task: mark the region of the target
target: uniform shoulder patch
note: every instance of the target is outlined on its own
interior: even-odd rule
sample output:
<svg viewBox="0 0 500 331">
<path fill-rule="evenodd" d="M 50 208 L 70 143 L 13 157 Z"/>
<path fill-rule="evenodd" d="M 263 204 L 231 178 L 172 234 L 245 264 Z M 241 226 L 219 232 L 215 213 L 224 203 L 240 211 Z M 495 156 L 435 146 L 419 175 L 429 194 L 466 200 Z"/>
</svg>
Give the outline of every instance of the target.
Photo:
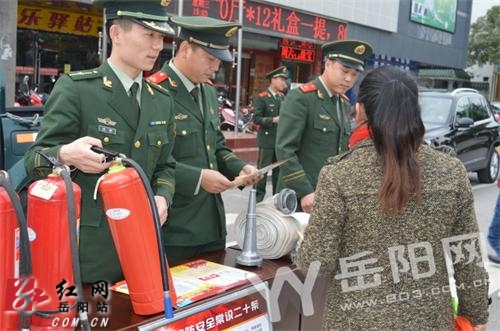
<svg viewBox="0 0 500 331">
<path fill-rule="evenodd" d="M 92 79 L 101 77 L 102 75 L 97 69 L 94 69 L 90 70 L 85 70 L 81 71 L 71 72 L 68 75 L 71 79 L 77 81 L 77 80 Z"/>
<path fill-rule="evenodd" d="M 343 94 L 340 95 L 343 100 L 347 102 L 351 102 L 350 101 L 347 95 Z"/>
<path fill-rule="evenodd" d="M 304 84 L 299 87 L 299 88 L 302 92 L 307 93 L 315 91 L 318 89 L 316 85 L 312 84 Z"/>
<path fill-rule="evenodd" d="M 154 83 L 159 84 L 166 80 L 169 77 L 167 73 L 163 71 L 159 71 L 147 77 L 146 79 L 150 82 Z"/>
<path fill-rule="evenodd" d="M 262 97 L 266 97 L 267 95 L 267 91 L 262 91 L 264 92 L 259 93 L 258 96 Z"/>
<path fill-rule="evenodd" d="M 341 161 L 350 155 L 352 151 L 350 150 L 348 151 L 347 151 L 335 156 L 329 157 L 325 163 L 325 165 L 331 165 L 339 163 Z"/>
</svg>

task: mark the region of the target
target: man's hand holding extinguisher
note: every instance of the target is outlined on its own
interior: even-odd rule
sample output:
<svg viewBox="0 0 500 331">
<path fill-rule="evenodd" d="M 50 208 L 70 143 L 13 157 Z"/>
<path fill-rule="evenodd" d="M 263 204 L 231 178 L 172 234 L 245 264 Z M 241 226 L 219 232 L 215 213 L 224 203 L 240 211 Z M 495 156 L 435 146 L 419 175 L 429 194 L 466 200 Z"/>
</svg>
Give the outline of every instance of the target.
<svg viewBox="0 0 500 331">
<path fill-rule="evenodd" d="M 68 144 L 61 146 L 58 155 L 58 160 L 62 163 L 71 167 L 73 167 L 85 173 L 92 173 L 96 174 L 101 173 L 110 167 L 112 162 L 108 160 L 105 154 L 97 153 L 91 150 L 91 148 L 96 146 L 102 148 L 102 143 L 99 139 L 88 136 L 84 136 Z M 156 195 L 154 197 L 162 226 L 166 222 L 168 214 L 168 204 L 165 197 Z"/>
</svg>

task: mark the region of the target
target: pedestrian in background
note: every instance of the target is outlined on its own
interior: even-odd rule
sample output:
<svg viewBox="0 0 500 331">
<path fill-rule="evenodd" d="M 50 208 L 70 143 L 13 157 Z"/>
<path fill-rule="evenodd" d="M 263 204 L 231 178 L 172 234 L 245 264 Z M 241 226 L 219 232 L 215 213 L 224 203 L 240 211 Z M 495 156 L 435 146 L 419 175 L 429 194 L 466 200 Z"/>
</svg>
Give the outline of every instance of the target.
<svg viewBox="0 0 500 331">
<path fill-rule="evenodd" d="M 361 83 L 355 108 L 358 125 L 350 141 L 351 151 L 330 159 L 320 173 L 313 210 L 295 263 L 304 271 L 310 267 L 312 262 L 319 261 L 321 270 L 331 278 L 328 290 L 323 323 L 323 330 L 454 330 L 454 325 L 446 257 L 450 252 L 459 303 L 459 315 L 468 318 L 477 330 L 484 330 L 488 317 L 488 276 L 482 262 L 471 186 L 463 164 L 457 159 L 435 150 L 422 142 L 425 130 L 420 115 L 417 84 L 411 75 L 396 67 L 384 66 L 371 71 Z"/>
<path fill-rule="evenodd" d="M 276 155 L 278 160 L 289 160 L 279 169 L 279 175 L 277 191 L 287 188 L 293 189 L 296 193 L 299 200 L 298 209 L 307 212 L 311 212 L 318 175 L 327 158 L 347 150 L 347 142 L 351 131 L 349 99 L 343 94 L 354 85 L 360 72 L 364 71 L 364 62 L 372 53 L 372 46 L 362 41 L 345 40 L 326 43 L 321 47 L 325 60 L 323 73 L 311 83 L 302 85 L 297 89 L 290 91 L 282 104 L 276 140 Z"/>
<path fill-rule="evenodd" d="M 271 164 L 277 161 L 275 150 L 276 136 L 277 125 L 279 121 L 280 107 L 285 95 L 284 92 L 287 87 L 288 70 L 286 66 L 281 66 L 266 74 L 266 78 L 269 82 L 268 90 L 259 93 L 254 103 L 254 109 L 253 122 L 260 126 L 257 136 L 257 145 L 259 148 L 258 163 L 257 165 L 259 169 Z M 257 202 L 262 201 L 266 193 L 267 175 L 255 185 L 256 191 L 256 198 Z M 272 195 L 276 193 L 277 184 L 279 169 L 275 168 L 272 172 Z"/>
<path fill-rule="evenodd" d="M 497 198 L 496 204 L 493 217 L 488 231 L 488 241 L 490 245 L 494 250 L 494 254 L 489 254 L 488 256 L 490 261 L 496 265 L 500 266 L 500 193 Z M 500 189 L 500 178 L 497 178 L 497 185 Z"/>
<path fill-rule="evenodd" d="M 161 222 L 165 222 L 168 214 L 167 209 L 173 200 L 175 161 L 171 156 L 175 134 L 174 128 L 173 101 L 166 90 L 143 79 L 142 72 L 151 70 L 164 45 L 163 40 L 166 34 L 173 34 L 173 30 L 167 23 L 166 8 L 157 0 L 122 1 L 94 0 L 96 6 L 106 7 L 107 31 L 112 48 L 109 58 L 98 68 L 70 73 L 59 78 L 45 106 L 43 121 L 35 142 L 25 155 L 26 172 L 34 179 L 45 178 L 51 171 L 51 165 L 36 152 L 40 150 L 74 169 L 73 181 L 80 186 L 82 195 L 79 235 L 80 262 L 83 282 L 88 283 L 103 280 L 114 282 L 124 279 L 121 270 L 100 197 L 94 200 L 93 196 L 97 180 L 110 165 L 103 155 L 91 151 L 92 145 L 122 153 L 135 160 L 144 170 L 151 181 Z"/>
<path fill-rule="evenodd" d="M 208 82 L 219 68 L 221 61 L 232 62 L 232 56 L 229 50 L 229 37 L 233 36 L 240 27 L 237 23 L 223 21 L 207 17 L 184 16 L 171 18 L 170 22 L 180 29 L 180 44 L 175 58 L 163 65 L 162 69 L 149 78 L 168 90 L 175 100 L 175 109 L 176 135 L 173 155 L 177 161 L 176 172 L 176 190 L 168 221 L 163 227 L 167 255 L 170 261 L 180 261 L 200 254 L 225 248 L 226 233 L 225 212 L 221 193 L 233 187 L 231 180 L 238 176 L 249 175 L 256 171 L 255 167 L 240 160 L 226 145 L 226 141 L 219 127 L 220 123 L 216 91 Z M 254 184 L 259 178 L 251 178 L 245 183 L 249 185 Z"/>
</svg>

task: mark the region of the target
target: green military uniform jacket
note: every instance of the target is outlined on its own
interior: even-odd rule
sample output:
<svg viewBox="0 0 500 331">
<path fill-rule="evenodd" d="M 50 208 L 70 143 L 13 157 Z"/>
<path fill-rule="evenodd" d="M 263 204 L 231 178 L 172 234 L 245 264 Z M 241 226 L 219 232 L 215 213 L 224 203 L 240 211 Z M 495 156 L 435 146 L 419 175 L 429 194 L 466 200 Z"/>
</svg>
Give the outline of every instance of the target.
<svg viewBox="0 0 500 331">
<path fill-rule="evenodd" d="M 257 135 L 257 143 L 258 147 L 263 148 L 274 149 L 276 140 L 277 123 L 273 123 L 273 117 L 279 116 L 280 106 L 284 96 L 278 91 L 275 98 L 269 90 L 260 92 L 254 103 L 254 109 L 253 122 L 261 126 Z"/>
<path fill-rule="evenodd" d="M 289 161 L 281 166 L 278 184 L 278 191 L 284 188 L 290 188 L 296 191 L 298 199 L 314 191 L 320 170 L 328 157 L 336 155 L 340 152 L 347 150 L 348 140 L 350 134 L 349 111 L 349 102 L 343 97 L 337 102 L 330 99 L 327 91 L 318 78 L 310 84 L 306 84 L 289 92 L 283 103 L 277 133 L 276 150 L 277 160 L 283 160 L 288 159 Z M 343 120 L 339 120 L 336 104 L 340 104 Z"/>
<path fill-rule="evenodd" d="M 107 63 L 92 70 L 71 73 L 60 78 L 55 86 L 47 103 L 40 131 L 35 142 L 25 155 L 25 166 L 28 174 L 34 179 L 44 178 L 50 172 L 48 162 L 35 152 L 41 150 L 50 155 L 56 157 L 61 146 L 85 135 L 101 139 L 104 148 L 125 154 L 140 164 L 151 181 L 155 194 L 164 196 L 170 205 L 173 199 L 175 178 L 175 161 L 171 156 L 175 134 L 175 124 L 173 116 L 173 101 L 166 90 L 157 85 L 142 80 L 141 109 L 139 123 L 132 123 L 130 112 L 135 111 L 123 86 Z M 94 200 L 93 195 L 97 179 L 103 174 L 87 174 L 77 170 L 72 173 L 73 180 L 82 190 L 80 233 L 79 241 L 81 269 L 84 283 L 100 280 L 117 281 L 123 278 L 103 209 L 100 197 Z"/>
<path fill-rule="evenodd" d="M 176 140 L 173 155 L 177 162 L 176 171 L 176 191 L 173 204 L 169 211 L 168 221 L 163 227 L 166 246 L 199 246 L 219 240 L 224 240 L 226 235 L 225 212 L 221 195 L 208 193 L 200 185 L 199 190 L 195 196 L 202 169 L 210 169 L 219 171 L 231 180 L 238 175 L 245 164 L 227 147 L 225 139 L 219 128 L 220 123 L 216 93 L 212 86 L 205 84 L 201 85 L 204 104 L 204 116 L 200 111 L 198 106 L 176 73 L 165 63 L 162 69 L 150 78 L 158 83 L 169 91 L 175 101 Z"/>
</svg>

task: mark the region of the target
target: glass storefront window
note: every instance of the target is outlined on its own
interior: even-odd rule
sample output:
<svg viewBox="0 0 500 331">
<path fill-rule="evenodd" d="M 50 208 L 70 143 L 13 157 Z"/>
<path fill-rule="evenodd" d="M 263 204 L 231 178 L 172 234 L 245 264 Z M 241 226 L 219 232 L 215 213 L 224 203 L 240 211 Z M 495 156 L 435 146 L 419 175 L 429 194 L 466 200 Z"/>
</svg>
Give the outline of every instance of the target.
<svg viewBox="0 0 500 331">
<path fill-rule="evenodd" d="M 17 39 L 16 68 L 16 85 L 22 81 L 24 76 L 29 75 L 31 86 L 38 86 L 38 92 L 49 92 L 53 84 L 53 80 L 66 70 L 74 71 L 96 67 L 99 65 L 98 51 L 98 37 L 79 36 L 68 34 L 22 29 L 18 29 Z"/>
</svg>

